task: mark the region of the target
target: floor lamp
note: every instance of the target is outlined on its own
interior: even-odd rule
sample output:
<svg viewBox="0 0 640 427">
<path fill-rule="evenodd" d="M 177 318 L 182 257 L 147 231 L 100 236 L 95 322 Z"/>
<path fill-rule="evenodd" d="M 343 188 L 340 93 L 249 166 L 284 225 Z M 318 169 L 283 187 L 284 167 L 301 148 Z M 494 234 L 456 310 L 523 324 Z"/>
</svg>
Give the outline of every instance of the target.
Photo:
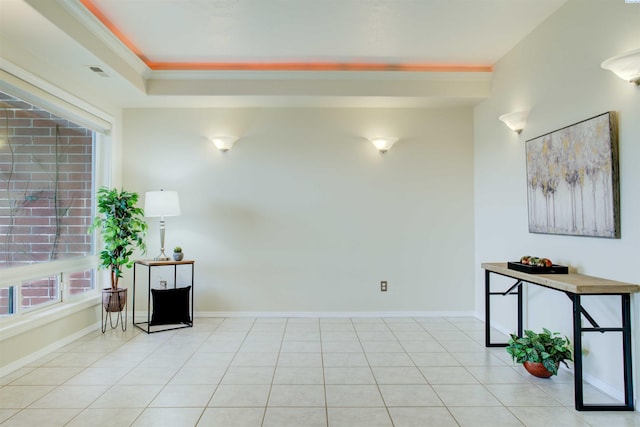
<svg viewBox="0 0 640 427">
<path fill-rule="evenodd" d="M 145 197 L 145 204 L 144 211 L 146 217 L 160 217 L 160 231 L 161 253 L 153 259 L 159 261 L 165 261 L 169 260 L 165 253 L 165 217 L 172 216 L 180 216 L 180 207 L 178 193 L 175 191 L 161 191 L 154 191 L 146 192 Z"/>
</svg>

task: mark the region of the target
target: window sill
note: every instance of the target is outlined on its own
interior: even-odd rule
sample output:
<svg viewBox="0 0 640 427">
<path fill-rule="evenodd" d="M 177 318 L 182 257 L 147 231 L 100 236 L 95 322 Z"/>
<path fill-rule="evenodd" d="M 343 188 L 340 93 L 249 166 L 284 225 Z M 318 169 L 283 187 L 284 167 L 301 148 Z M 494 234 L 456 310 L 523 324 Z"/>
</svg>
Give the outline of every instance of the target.
<svg viewBox="0 0 640 427">
<path fill-rule="evenodd" d="M 101 298 L 100 293 L 96 292 L 89 292 L 88 294 L 73 300 L 61 303 L 45 308 L 21 315 L 17 318 L 8 317 L 5 319 L 0 320 L 0 341 L 4 340 L 71 315 L 101 303 Z"/>
</svg>

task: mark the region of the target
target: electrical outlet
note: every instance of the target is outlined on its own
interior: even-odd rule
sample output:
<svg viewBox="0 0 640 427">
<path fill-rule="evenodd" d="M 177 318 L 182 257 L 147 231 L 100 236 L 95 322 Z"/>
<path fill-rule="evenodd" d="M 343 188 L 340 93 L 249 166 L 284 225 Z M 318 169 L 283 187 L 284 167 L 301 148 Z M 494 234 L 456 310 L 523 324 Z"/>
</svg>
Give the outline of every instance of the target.
<svg viewBox="0 0 640 427">
<path fill-rule="evenodd" d="M 386 292 L 387 290 L 387 281 L 381 281 L 380 284 L 380 288 L 381 292 Z"/>
</svg>

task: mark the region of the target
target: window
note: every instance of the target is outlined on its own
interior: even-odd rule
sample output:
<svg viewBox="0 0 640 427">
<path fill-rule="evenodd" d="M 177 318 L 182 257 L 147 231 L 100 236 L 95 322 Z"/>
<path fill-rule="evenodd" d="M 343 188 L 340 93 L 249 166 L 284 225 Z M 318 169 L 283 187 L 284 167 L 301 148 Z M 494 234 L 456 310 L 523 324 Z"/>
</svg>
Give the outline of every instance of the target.
<svg viewBox="0 0 640 427">
<path fill-rule="evenodd" d="M 92 218 L 94 179 L 95 135 L 93 130 L 83 127 L 6 93 L 0 92 L 0 270 L 85 257 L 92 254 L 92 236 L 86 233 Z M 0 283 L 0 314 L 10 314 L 60 300 L 62 282 L 71 296 L 94 289 L 94 271 L 82 268 L 62 274 L 53 267 L 53 271 L 13 283 Z"/>
</svg>

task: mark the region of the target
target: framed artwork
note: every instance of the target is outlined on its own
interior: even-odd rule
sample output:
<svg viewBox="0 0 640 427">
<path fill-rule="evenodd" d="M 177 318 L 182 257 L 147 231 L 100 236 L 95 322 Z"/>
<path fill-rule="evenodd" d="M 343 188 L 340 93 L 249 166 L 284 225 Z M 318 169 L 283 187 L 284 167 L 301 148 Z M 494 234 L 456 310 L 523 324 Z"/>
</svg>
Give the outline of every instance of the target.
<svg viewBox="0 0 640 427">
<path fill-rule="evenodd" d="M 617 122 L 615 112 L 608 112 L 535 138 L 526 141 L 526 159 L 529 233 L 539 233 L 612 238 L 620 238 L 618 151 Z"/>
</svg>

